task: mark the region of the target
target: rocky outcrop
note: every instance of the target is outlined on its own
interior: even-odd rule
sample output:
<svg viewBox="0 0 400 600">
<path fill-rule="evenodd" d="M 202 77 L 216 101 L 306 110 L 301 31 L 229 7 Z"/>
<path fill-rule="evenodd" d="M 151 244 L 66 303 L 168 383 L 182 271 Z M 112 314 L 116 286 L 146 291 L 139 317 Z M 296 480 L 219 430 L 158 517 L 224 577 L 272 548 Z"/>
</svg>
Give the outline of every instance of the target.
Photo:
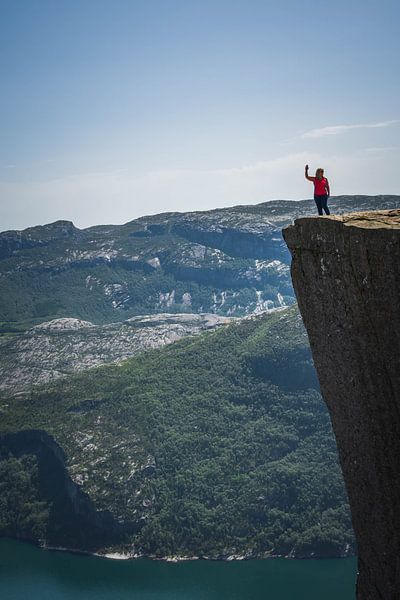
<svg viewBox="0 0 400 600">
<path fill-rule="evenodd" d="M 358 600 L 399 599 L 400 581 L 400 249 L 400 209 L 387 211 L 359 213 L 337 216 L 299 219 L 282 233 L 292 254 L 292 278 L 300 309 L 309 337 L 323 395 L 330 412 L 351 507 L 353 523 L 358 545 L 359 567 L 357 594 Z"/>
<path fill-rule="evenodd" d="M 60 220 L 53 223 L 42 226 L 32 227 L 28 228 L 23 231 L 5 231 L 0 234 L 0 259 L 10 257 L 19 251 L 37 247 L 46 246 L 52 242 L 61 240 L 74 238 L 79 236 L 80 230 L 75 227 L 72 222 Z"/>
<path fill-rule="evenodd" d="M 175 342 L 184 337 L 197 334 L 226 324 L 236 319 L 212 314 L 158 314 L 149 316 L 137 316 L 126 321 L 100 326 L 87 321 L 73 318 L 61 318 L 42 323 L 23 333 L 0 337 L 0 391 L 11 393 L 28 389 L 35 384 L 41 384 L 104 364 L 119 362 L 145 351 Z"/>
<path fill-rule="evenodd" d="M 286 251 L 279 237 L 273 238 L 274 227 L 272 223 L 266 222 L 261 225 L 257 222 L 253 227 L 241 228 L 225 227 L 218 224 L 210 226 L 210 223 L 193 223 L 190 218 L 175 225 L 173 229 L 174 233 L 190 241 L 216 248 L 232 256 L 248 258 L 271 259 L 279 259 L 283 260 L 287 258 Z"/>
</svg>

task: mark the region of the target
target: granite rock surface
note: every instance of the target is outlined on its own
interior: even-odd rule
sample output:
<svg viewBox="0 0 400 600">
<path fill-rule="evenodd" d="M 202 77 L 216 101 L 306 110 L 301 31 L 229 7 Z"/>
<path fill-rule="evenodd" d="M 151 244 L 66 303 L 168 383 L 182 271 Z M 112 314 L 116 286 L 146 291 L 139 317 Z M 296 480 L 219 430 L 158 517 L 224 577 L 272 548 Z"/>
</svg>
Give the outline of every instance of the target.
<svg viewBox="0 0 400 600">
<path fill-rule="evenodd" d="M 351 507 L 353 523 L 358 545 L 359 567 L 357 586 L 357 600 L 399 599 L 400 585 L 400 253 L 400 209 L 394 210 L 356 213 L 340 216 L 301 218 L 282 232 L 292 255 L 292 278 L 301 313 L 307 329 L 323 395 L 330 413 Z"/>
<path fill-rule="evenodd" d="M 16 393 L 28 390 L 32 385 L 48 383 L 53 380 L 105 364 L 120 362 L 147 350 L 160 347 L 174 342 L 184 337 L 198 334 L 226 324 L 237 319 L 211 314 L 162 314 L 138 316 L 125 321 L 103 325 L 95 325 L 90 322 L 72 318 L 60 318 L 39 324 L 28 330 L 12 336 L 0 336 L 0 392 Z"/>
</svg>

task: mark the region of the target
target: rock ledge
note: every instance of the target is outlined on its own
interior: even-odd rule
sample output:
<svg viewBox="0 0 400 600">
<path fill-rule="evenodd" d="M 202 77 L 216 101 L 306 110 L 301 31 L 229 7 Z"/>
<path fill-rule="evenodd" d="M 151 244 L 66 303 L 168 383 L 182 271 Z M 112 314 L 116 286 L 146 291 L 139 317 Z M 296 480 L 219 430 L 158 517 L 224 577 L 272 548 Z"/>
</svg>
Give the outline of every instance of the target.
<svg viewBox="0 0 400 600">
<path fill-rule="evenodd" d="M 352 512 L 353 523 L 358 545 L 359 567 L 357 594 L 358 600 L 398 599 L 400 586 L 400 255 L 400 209 L 387 211 L 356 213 L 341 216 L 302 218 L 282 232 L 292 255 L 292 278 L 301 313 L 307 329 L 323 395 L 331 416 Z"/>
</svg>

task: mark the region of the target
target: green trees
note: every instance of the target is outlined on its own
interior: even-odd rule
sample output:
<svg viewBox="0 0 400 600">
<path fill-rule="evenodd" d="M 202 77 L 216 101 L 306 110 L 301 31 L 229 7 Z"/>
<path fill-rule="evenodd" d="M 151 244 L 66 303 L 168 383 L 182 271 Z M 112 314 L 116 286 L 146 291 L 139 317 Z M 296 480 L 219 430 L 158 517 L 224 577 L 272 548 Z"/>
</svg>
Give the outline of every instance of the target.
<svg viewBox="0 0 400 600">
<path fill-rule="evenodd" d="M 40 499 L 38 489 L 38 467 L 36 457 L 32 455 L 23 455 L 20 459 L 10 455 L 0 460 L 0 535 L 30 539 L 44 539 L 46 535 L 46 530 L 49 513 L 49 508 L 46 502 Z"/>
<path fill-rule="evenodd" d="M 140 355 L 119 365 L 99 368 L 37 390 L 27 397 L 14 398 L 3 412 L 3 427 L 45 429 L 53 435 L 66 452 L 70 470 L 80 474 L 81 485 L 99 509 L 108 509 L 127 525 L 126 543 L 147 554 L 158 556 L 173 554 L 219 556 L 233 554 L 311 556 L 339 556 L 353 543 L 348 507 L 328 415 L 319 393 L 306 337 L 297 310 L 293 309 L 255 318 Z M 29 491 L 21 491 L 20 496 L 27 497 Z"/>
</svg>

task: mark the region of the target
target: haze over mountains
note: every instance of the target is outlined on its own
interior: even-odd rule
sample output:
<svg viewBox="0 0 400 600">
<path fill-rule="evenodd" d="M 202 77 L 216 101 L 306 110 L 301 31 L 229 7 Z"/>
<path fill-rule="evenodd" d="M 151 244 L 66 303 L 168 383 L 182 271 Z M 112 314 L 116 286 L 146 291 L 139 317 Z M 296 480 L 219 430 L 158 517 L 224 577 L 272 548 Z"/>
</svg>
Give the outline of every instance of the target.
<svg viewBox="0 0 400 600">
<path fill-rule="evenodd" d="M 141 218 L 121 226 L 102 226 L 79 230 L 67 221 L 0 234 L 1 378 L 1 472 L 5 482 L 0 509 L 0 533 L 74 548 L 94 550 L 121 549 L 130 554 L 226 556 L 237 555 L 340 556 L 354 549 L 349 513 L 328 416 L 322 403 L 305 333 L 295 306 L 289 271 L 289 257 L 280 229 L 298 217 L 315 213 L 313 202 L 274 202 L 199 213 L 174 213 Z M 332 198 L 333 212 L 399 207 L 400 198 L 395 196 Z M 31 386 L 39 382 L 49 382 L 44 387 Z"/>
</svg>

